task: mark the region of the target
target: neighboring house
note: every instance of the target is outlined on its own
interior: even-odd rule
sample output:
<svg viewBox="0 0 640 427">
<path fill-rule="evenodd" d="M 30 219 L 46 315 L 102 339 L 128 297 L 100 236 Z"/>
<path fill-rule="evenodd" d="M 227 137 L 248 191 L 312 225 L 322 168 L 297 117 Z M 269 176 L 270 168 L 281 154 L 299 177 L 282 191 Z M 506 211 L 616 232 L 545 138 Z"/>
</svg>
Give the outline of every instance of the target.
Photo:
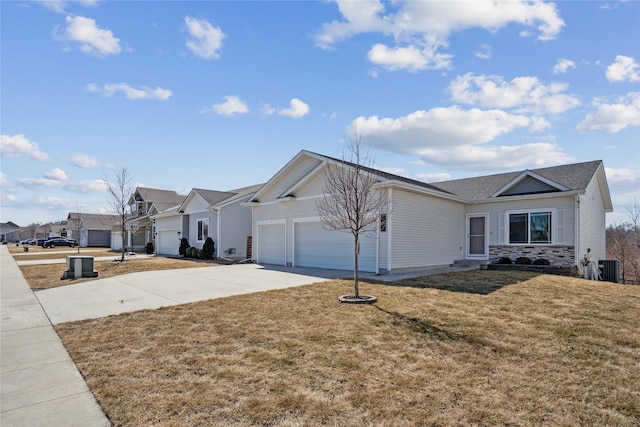
<svg viewBox="0 0 640 427">
<path fill-rule="evenodd" d="M 48 234 L 48 238 L 63 237 L 68 237 L 67 222 L 65 221 L 60 221 L 60 222 L 48 224 L 46 225 L 49 227 Z"/>
<path fill-rule="evenodd" d="M 118 215 L 112 215 L 92 214 L 86 213 L 70 212 L 67 218 L 65 234 L 61 234 L 62 237 L 67 237 L 75 239 L 80 247 L 110 247 L 111 243 L 111 233 L 114 226 L 118 221 Z"/>
<path fill-rule="evenodd" d="M 186 196 L 180 195 L 174 191 L 141 187 L 137 187 L 135 191 L 130 197 L 128 202 L 130 215 L 125 243 L 127 248 L 134 251 L 142 251 L 148 242 L 152 242 L 157 247 L 154 237 L 153 225 L 151 221 L 151 216 L 169 208 L 173 206 L 178 206 L 185 200 Z M 121 250 L 122 240 L 120 228 L 116 227 L 112 235 L 111 248 L 115 250 Z"/>
<path fill-rule="evenodd" d="M 449 265 L 457 261 L 468 260 L 489 263 L 505 256 L 514 260 L 521 256 L 546 259 L 557 266 L 578 266 L 581 258 L 588 253 L 593 262 L 605 258 L 605 213 L 613 210 L 602 161 L 583 163 L 429 184 L 369 168 L 367 172 L 378 178 L 376 189 L 386 193 L 388 203 L 386 211 L 380 213 L 377 227 L 361 236 L 359 265 L 362 271 L 384 274 L 411 271 Z M 292 159 L 257 192 L 248 204 L 253 211 L 254 260 L 259 263 L 349 270 L 353 268 L 353 237 L 347 233 L 326 230 L 321 223 L 316 204 L 323 196 L 325 166 L 330 163 L 350 170 L 354 165 L 344 161 L 303 150 Z"/>
<path fill-rule="evenodd" d="M 216 256 L 234 259 L 245 259 L 250 258 L 252 219 L 250 210 L 242 205 L 259 189 L 261 184 L 229 191 L 219 191 L 196 188 L 192 189 L 181 205 L 172 207 L 152 216 L 156 244 L 156 253 L 162 255 L 178 255 L 178 250 L 181 238 L 187 238 L 190 246 L 201 249 L 207 237 L 211 237 L 214 241 L 216 248 Z"/>
<path fill-rule="evenodd" d="M 20 240 L 18 232 L 21 227 L 10 221 L 5 223 L 0 223 L 0 242 L 16 242 Z"/>
</svg>

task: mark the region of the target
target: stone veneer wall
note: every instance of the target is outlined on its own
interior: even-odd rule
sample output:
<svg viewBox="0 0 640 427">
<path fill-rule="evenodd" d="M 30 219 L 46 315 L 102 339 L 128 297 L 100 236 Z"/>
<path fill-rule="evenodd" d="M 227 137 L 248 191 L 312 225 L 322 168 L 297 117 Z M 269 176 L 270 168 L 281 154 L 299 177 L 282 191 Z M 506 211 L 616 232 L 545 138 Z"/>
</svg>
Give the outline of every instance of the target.
<svg viewBox="0 0 640 427">
<path fill-rule="evenodd" d="M 514 261 L 520 257 L 527 257 L 534 261 L 541 258 L 547 259 L 553 266 L 571 266 L 575 265 L 575 246 L 490 246 L 489 251 L 489 256 L 490 262 L 496 263 L 501 257 L 507 257 Z"/>
</svg>

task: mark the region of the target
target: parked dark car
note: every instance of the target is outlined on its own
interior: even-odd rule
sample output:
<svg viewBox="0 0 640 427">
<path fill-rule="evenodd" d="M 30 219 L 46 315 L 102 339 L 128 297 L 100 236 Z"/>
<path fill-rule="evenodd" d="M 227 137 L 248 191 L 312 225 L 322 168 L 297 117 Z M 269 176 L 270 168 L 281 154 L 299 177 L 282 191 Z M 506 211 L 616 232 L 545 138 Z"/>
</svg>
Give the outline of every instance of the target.
<svg viewBox="0 0 640 427">
<path fill-rule="evenodd" d="M 40 238 L 36 240 L 35 244 L 38 246 L 43 246 L 44 242 L 45 242 L 50 239 L 48 239 Z"/>
<path fill-rule="evenodd" d="M 48 240 L 43 243 L 43 247 L 46 248 L 53 248 L 57 246 L 68 246 L 73 247 L 77 245 L 77 243 L 74 239 L 58 238 L 54 238 Z"/>
</svg>

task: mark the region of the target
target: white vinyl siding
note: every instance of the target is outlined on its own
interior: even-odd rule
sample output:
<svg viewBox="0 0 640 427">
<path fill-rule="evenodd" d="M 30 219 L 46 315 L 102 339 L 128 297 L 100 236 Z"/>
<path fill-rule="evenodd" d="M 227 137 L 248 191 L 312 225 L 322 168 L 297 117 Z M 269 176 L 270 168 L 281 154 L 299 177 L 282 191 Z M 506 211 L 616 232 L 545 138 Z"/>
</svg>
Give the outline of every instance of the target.
<svg viewBox="0 0 640 427">
<path fill-rule="evenodd" d="M 325 185 L 324 184 L 324 174 L 323 170 L 318 170 L 317 172 L 299 187 L 295 189 L 294 194 L 297 198 L 307 197 L 311 196 L 315 196 L 323 194 Z"/>
<path fill-rule="evenodd" d="M 427 267 L 451 264 L 455 260 L 464 258 L 464 252 L 465 218 L 463 205 L 459 203 L 400 190 L 393 190 L 393 205 L 391 213 L 391 248 L 391 269 L 401 269 Z"/>
<path fill-rule="evenodd" d="M 201 212 L 205 212 L 209 207 L 209 203 L 197 193 L 193 193 L 190 199 L 184 207 L 184 214 L 193 214 Z"/>
<path fill-rule="evenodd" d="M 579 234 L 580 238 L 576 256 L 581 259 L 587 254 L 587 249 L 592 249 L 589 253 L 590 258 L 593 262 L 602 259 L 606 259 L 606 216 L 601 195 L 597 181 L 597 177 L 594 177 L 588 186 L 585 195 L 580 196 L 579 210 L 580 214 Z"/>
<path fill-rule="evenodd" d="M 247 237 L 252 235 L 251 224 L 251 210 L 241 205 L 241 201 L 221 208 L 220 219 L 221 223 L 220 228 L 219 242 L 216 242 L 216 253 L 218 256 L 222 255 L 231 248 L 235 249 L 235 257 L 239 258 L 246 259 L 247 255 L 246 251 L 247 241 Z"/>
<path fill-rule="evenodd" d="M 275 200 L 280 197 L 295 184 L 305 177 L 304 176 L 320 164 L 320 160 L 312 157 L 304 156 L 298 160 L 295 168 L 282 176 L 276 178 L 274 182 L 269 182 L 269 187 L 263 194 L 259 195 L 260 202 Z"/>
</svg>

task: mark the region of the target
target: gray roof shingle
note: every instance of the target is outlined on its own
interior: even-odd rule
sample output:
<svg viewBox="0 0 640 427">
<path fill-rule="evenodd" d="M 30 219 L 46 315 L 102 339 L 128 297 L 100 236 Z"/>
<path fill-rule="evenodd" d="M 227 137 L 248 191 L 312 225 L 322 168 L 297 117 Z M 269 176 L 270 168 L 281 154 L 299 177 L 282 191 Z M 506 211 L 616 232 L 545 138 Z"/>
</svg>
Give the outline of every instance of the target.
<svg viewBox="0 0 640 427">
<path fill-rule="evenodd" d="M 488 198 L 521 174 L 526 171 L 519 171 L 507 173 L 469 178 L 447 181 L 432 183 L 432 185 L 443 190 L 457 195 L 468 200 L 475 200 Z M 571 190 L 584 190 L 587 186 L 602 163 L 601 160 L 579 163 L 530 170 L 530 171 L 547 179 L 570 189 Z"/>
</svg>

